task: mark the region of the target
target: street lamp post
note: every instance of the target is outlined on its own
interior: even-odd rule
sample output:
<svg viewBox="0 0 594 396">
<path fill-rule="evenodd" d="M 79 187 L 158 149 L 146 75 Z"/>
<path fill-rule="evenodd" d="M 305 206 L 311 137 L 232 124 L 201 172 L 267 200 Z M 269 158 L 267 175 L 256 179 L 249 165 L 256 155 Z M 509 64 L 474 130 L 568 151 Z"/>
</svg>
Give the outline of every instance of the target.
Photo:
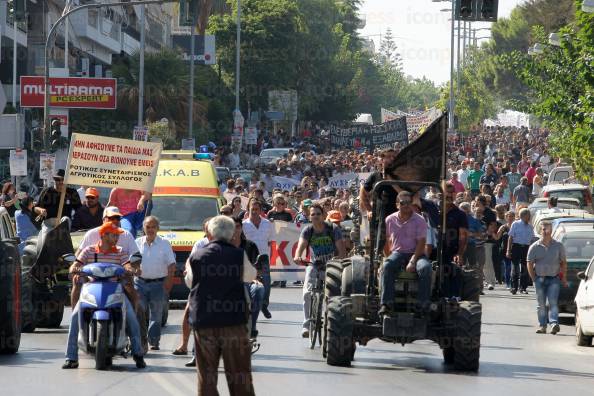
<svg viewBox="0 0 594 396">
<path fill-rule="evenodd" d="M 455 126 L 454 122 L 455 112 L 454 83 L 453 78 L 454 62 L 454 58 L 455 44 L 454 40 L 455 28 L 455 4 L 452 0 L 451 17 L 451 42 L 450 77 L 450 92 L 448 124 L 448 128 L 450 133 L 455 132 Z"/>
<path fill-rule="evenodd" d="M 145 40 L 146 6 L 142 4 L 141 8 L 140 23 L 140 42 L 139 65 L 139 82 L 138 105 L 138 115 L 137 123 L 138 127 L 143 127 L 144 103 L 144 62 Z"/>
<path fill-rule="evenodd" d="M 237 16 L 236 39 L 236 70 L 235 93 L 235 109 L 239 112 L 239 104 L 240 70 L 240 55 L 241 33 L 241 0 L 237 0 Z"/>
</svg>

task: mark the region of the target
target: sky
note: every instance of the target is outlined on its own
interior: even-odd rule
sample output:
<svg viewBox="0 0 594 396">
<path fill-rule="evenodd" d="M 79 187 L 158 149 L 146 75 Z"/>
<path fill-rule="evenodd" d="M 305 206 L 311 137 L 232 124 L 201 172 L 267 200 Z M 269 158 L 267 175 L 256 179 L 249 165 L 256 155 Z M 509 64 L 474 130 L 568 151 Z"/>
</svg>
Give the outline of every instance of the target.
<svg viewBox="0 0 594 396">
<path fill-rule="evenodd" d="M 374 40 L 376 49 L 379 49 L 380 34 L 384 35 L 387 29 L 391 29 L 402 58 L 404 72 L 416 78 L 426 77 L 438 84 L 449 81 L 450 65 L 450 54 L 451 24 L 448 20 L 451 16 L 451 12 L 440 12 L 441 9 L 451 9 L 451 2 L 433 2 L 429 0 L 363 0 L 360 11 L 361 16 L 366 19 L 366 27 L 360 30 L 360 34 Z M 524 2 L 524 0 L 499 0 L 498 18 L 508 17 L 514 7 Z M 472 22 L 472 28 L 478 28 L 488 27 L 492 23 Z M 484 37 L 490 34 L 489 30 L 477 31 L 477 37 Z"/>
</svg>

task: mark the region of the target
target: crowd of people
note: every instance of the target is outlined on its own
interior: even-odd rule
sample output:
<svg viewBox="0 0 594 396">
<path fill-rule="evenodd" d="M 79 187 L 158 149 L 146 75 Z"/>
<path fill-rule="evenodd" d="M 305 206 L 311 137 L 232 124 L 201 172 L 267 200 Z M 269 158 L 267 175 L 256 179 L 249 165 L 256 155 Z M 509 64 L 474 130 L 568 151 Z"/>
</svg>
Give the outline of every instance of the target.
<svg viewBox="0 0 594 396">
<path fill-rule="evenodd" d="M 272 317 L 269 307 L 271 284 L 268 252 L 273 221 L 292 222 L 303 225 L 294 261 L 304 263 L 306 250 L 312 249 L 311 265 L 307 267 L 303 288 L 304 316 L 302 336 L 309 337 L 309 300 L 313 281 L 330 257 L 346 257 L 351 246 L 349 238 L 341 231 L 340 224 L 352 219 L 355 199 L 374 227 L 370 191 L 377 181 L 394 179 L 394 160 L 402 146 L 384 150 L 331 150 L 321 131 L 310 132 L 305 139 L 280 137 L 260 140 L 259 148 L 292 145 L 288 154 L 267 166 L 254 165 L 256 156 L 233 149 L 215 149 L 214 164 L 236 168 L 244 166 L 255 169 L 250 181 L 240 177 L 227 179 L 221 192 L 227 201 L 219 215 L 208 220 L 205 239 L 197 241 L 186 265 L 187 283 L 191 290 L 185 315 L 182 341 L 173 354 L 186 354 L 190 330 L 185 318 L 193 325 L 196 343 L 194 364 L 198 366 L 200 389 L 208 395 L 215 387 L 219 357 L 223 356 L 229 387 L 242 394 L 252 394 L 248 338 L 258 336 L 256 325 L 260 311 L 267 319 Z M 480 270 L 486 290 L 493 290 L 497 284 L 504 285 L 512 294 L 525 293 L 532 279 L 538 285 L 539 270 L 535 263 L 544 260 L 539 249 L 530 247 L 536 238 L 526 207 L 545 184 L 545 173 L 561 161 L 551 157 L 547 150 L 547 130 L 522 128 L 486 128 L 469 136 L 449 136 L 447 143 L 447 182 L 444 194 L 433 188 L 410 192 L 388 186 L 380 227 L 385 233 L 381 246 L 386 260 L 382 269 L 381 315 L 390 314 L 394 297 L 392 285 L 399 271 L 418 272 L 420 283 L 420 309 L 428 309 L 431 267 L 429 260 L 434 259 L 442 199 L 446 204 L 446 233 L 445 256 L 449 265 L 467 265 Z M 0 203 L 15 220 L 18 234 L 23 242 L 42 228 L 55 226 L 60 192 L 67 189 L 63 215 L 71 219 L 72 229 L 89 230 L 80 247 L 73 268 L 73 312 L 68 340 L 66 368 L 78 368 L 76 343 L 78 295 L 82 281 L 75 273 L 93 256 L 124 265 L 130 254 L 140 252 L 143 258 L 141 271 L 132 269 L 126 308 L 132 314 L 139 302 L 149 311 L 148 346 L 158 351 L 163 297 L 170 286 L 175 257 L 169 243 L 157 235 L 159 219 L 145 215 L 151 195 L 140 191 L 113 189 L 106 209 L 98 203 L 99 194 L 96 189 L 80 187 L 79 191 L 63 185 L 63 170 L 54 175 L 55 186 L 45 188 L 37 199 L 18 193 L 10 182 L 3 185 Z M 134 359 L 138 368 L 146 367 L 138 320 L 133 319 L 128 322 Z M 370 173 L 366 181 L 337 188 L 329 185 L 330 178 L 349 173 Z M 204 305 L 207 297 L 222 300 L 233 294 L 233 310 L 214 310 Z M 222 275 L 203 270 L 224 260 L 238 267 Z M 290 189 L 275 188 L 272 179 L 276 175 L 300 181 Z M 539 307 L 539 332 L 546 332 L 544 311 Z M 250 309 L 251 330 L 248 334 L 243 330 L 248 319 L 239 315 Z M 459 291 L 457 281 L 452 279 L 449 292 L 455 297 Z M 252 299 L 250 308 L 241 301 L 246 289 Z M 237 340 L 228 348 L 215 346 L 230 338 Z M 564 262 L 562 248 L 558 248 L 558 262 Z M 557 323 L 553 321 L 553 334 L 559 330 Z M 549 246 L 551 240 L 545 238 L 543 244 Z M 546 277 L 556 270 L 548 268 Z M 141 229 L 145 235 L 136 238 Z M 556 206 L 552 198 L 548 205 Z"/>
</svg>

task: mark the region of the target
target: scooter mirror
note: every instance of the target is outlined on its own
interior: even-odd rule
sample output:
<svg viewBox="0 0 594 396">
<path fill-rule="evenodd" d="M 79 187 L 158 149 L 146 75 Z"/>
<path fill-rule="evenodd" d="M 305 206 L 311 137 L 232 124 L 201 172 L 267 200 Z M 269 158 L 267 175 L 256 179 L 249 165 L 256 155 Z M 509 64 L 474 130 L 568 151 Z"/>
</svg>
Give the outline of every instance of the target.
<svg viewBox="0 0 594 396">
<path fill-rule="evenodd" d="M 130 264 L 134 265 L 135 264 L 139 264 L 142 260 L 142 256 L 139 252 L 132 254 L 129 259 Z"/>
<path fill-rule="evenodd" d="M 71 253 L 68 253 L 61 256 L 61 260 L 69 265 L 75 262 L 76 261 L 76 257 L 75 255 Z"/>
</svg>

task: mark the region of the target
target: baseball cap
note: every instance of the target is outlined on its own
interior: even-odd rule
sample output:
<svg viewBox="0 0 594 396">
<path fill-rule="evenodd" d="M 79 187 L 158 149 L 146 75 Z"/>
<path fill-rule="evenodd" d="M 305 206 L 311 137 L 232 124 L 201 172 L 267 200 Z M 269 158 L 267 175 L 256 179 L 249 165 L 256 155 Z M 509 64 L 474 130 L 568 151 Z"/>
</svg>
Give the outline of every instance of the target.
<svg viewBox="0 0 594 396">
<path fill-rule="evenodd" d="M 125 231 L 124 230 L 120 228 L 113 223 L 111 222 L 106 222 L 108 223 L 104 223 L 99 229 L 99 233 L 101 237 L 102 236 L 109 233 L 114 234 L 121 234 Z"/>
<path fill-rule="evenodd" d="M 53 175 L 53 178 L 56 179 L 64 179 L 65 175 L 65 170 L 63 169 L 57 169 Z"/>
<path fill-rule="evenodd" d="M 103 218 L 118 216 L 122 217 L 122 215 L 118 208 L 114 206 L 110 206 L 105 208 L 103 214 Z"/>
<path fill-rule="evenodd" d="M 98 198 L 100 195 L 97 189 L 92 187 L 88 188 L 87 188 L 85 192 L 85 197 L 92 196 L 96 198 Z"/>
<path fill-rule="evenodd" d="M 335 223 L 340 223 L 342 220 L 342 216 L 340 212 L 336 210 L 332 210 L 328 212 L 326 220 Z"/>
<path fill-rule="evenodd" d="M 304 207 L 309 207 L 313 205 L 313 203 L 311 199 L 306 199 L 302 201 L 303 208 Z"/>
</svg>

